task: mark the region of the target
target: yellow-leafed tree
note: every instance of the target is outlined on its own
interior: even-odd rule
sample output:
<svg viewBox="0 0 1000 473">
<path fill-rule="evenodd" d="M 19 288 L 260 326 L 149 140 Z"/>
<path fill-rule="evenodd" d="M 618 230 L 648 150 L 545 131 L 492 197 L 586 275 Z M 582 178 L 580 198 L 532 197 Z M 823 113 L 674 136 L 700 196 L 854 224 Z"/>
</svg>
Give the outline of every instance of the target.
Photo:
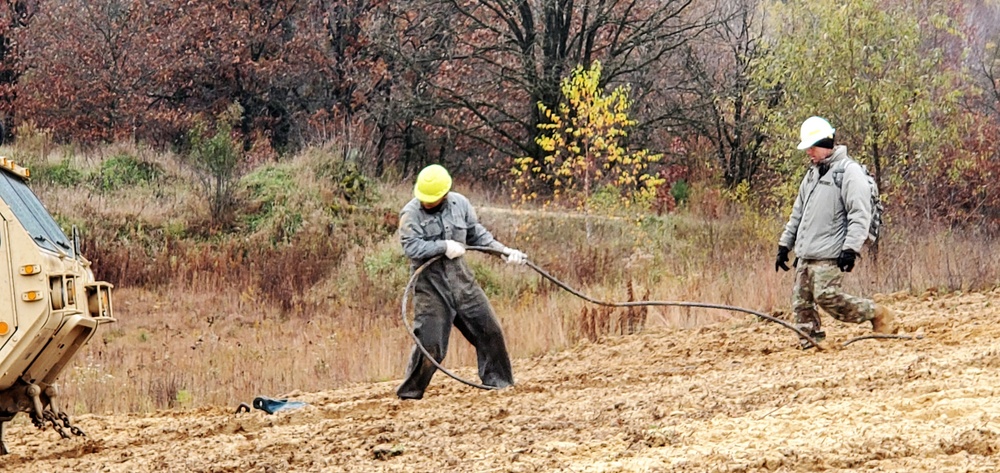
<svg viewBox="0 0 1000 473">
<path fill-rule="evenodd" d="M 620 86 L 606 94 L 600 83 L 601 64 L 595 61 L 589 70 L 579 65 L 561 84 L 562 99 L 554 111 L 539 102 L 538 107 L 548 122 L 538 125 L 540 133 L 536 140 L 544 158 L 524 157 L 515 160 L 513 198 L 521 202 L 540 201 L 545 205 L 575 208 L 589 213 L 596 208 L 611 210 L 626 208 L 635 210 L 647 207 L 656 196 L 657 187 L 665 181 L 651 173 L 650 165 L 660 160 L 662 155 L 652 154 L 647 150 L 629 151 L 626 144 L 628 129 L 637 123 L 627 115 L 632 103 L 629 98 L 630 86 Z"/>
</svg>

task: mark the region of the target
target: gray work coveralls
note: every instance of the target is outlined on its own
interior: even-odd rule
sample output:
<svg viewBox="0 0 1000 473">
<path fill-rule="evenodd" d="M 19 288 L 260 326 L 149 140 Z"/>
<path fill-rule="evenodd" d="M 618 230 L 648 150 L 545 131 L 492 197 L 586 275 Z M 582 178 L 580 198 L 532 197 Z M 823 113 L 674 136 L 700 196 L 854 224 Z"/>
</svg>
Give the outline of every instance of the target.
<svg viewBox="0 0 1000 473">
<path fill-rule="evenodd" d="M 843 276 L 836 263 L 841 251 L 849 249 L 859 254 L 868 236 L 868 228 L 872 215 L 870 191 L 863 168 L 848 157 L 846 146 L 837 146 L 832 153 L 822 164 L 828 167 L 828 172 L 821 174 L 818 166 L 812 166 L 802 181 L 792 212 L 778 244 L 793 249 L 798 260 L 792 302 L 797 327 L 809 333 L 820 331 L 821 323 L 816 307 L 820 307 L 833 317 L 843 322 L 858 323 L 872 320 L 874 316 L 874 304 L 871 300 L 846 293 L 841 287 Z M 838 183 L 837 173 L 842 173 L 842 183 Z"/>
<path fill-rule="evenodd" d="M 511 364 L 500 325 L 486 296 L 463 257 L 452 259 L 443 257 L 422 271 L 415 284 L 413 301 L 415 309 L 414 332 L 421 344 L 440 363 L 446 354 L 452 325 L 476 348 L 479 377 L 484 385 L 504 387 L 514 384 Z M 444 240 L 453 240 L 468 246 L 483 246 L 502 251 L 507 248 L 495 240 L 491 233 L 479 223 L 474 210 L 466 196 L 450 191 L 439 207 L 429 211 L 415 198 L 404 206 L 400 214 L 400 238 L 405 255 L 411 260 L 411 270 L 415 269 L 431 258 L 445 253 L 446 245 Z M 397 396 L 404 399 L 420 399 L 437 368 L 414 346 L 405 379 L 397 390 Z"/>
</svg>

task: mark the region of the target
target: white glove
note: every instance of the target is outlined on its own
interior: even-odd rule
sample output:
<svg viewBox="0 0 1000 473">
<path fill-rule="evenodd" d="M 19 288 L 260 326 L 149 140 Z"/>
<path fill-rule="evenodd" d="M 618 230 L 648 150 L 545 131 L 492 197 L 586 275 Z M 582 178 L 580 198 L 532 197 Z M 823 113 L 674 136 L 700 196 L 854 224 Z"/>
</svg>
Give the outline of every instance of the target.
<svg viewBox="0 0 1000 473">
<path fill-rule="evenodd" d="M 508 249 L 507 258 L 507 264 L 516 264 L 523 265 L 527 263 L 528 257 L 525 253 L 515 249 Z"/>
<path fill-rule="evenodd" d="M 446 245 L 446 249 L 445 254 L 449 259 L 454 259 L 464 255 L 466 251 L 465 247 L 458 242 L 453 240 L 445 240 Z"/>
</svg>

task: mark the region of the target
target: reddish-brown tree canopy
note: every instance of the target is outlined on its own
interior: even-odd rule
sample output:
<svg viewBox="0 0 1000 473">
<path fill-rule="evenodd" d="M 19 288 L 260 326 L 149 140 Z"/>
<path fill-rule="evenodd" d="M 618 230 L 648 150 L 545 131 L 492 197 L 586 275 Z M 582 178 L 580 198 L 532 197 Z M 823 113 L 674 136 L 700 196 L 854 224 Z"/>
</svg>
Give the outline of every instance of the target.
<svg viewBox="0 0 1000 473">
<path fill-rule="evenodd" d="M 18 124 L 29 123 L 49 131 L 58 141 L 89 144 L 131 139 L 163 147 L 180 145 L 199 121 L 209 121 L 236 102 L 245 112 L 233 130 L 248 146 L 265 144 L 281 152 L 332 138 L 347 148 L 364 151 L 360 166 L 378 174 L 391 165 L 408 174 L 427 162 L 443 162 L 470 176 L 495 176 L 509 168 L 510 158 L 539 155 L 535 140 L 540 120 L 537 103 L 556 106 L 559 82 L 574 67 L 601 60 L 606 85 L 631 84 L 637 126 L 630 138 L 637 147 L 668 154 L 665 160 L 732 187 L 742 182 L 766 186 L 778 168 L 760 153 L 774 132 L 760 126 L 761 111 L 793 99 L 776 88 L 762 93 L 752 81 L 753 69 L 769 50 L 758 46 L 774 31 L 760 0 L 701 2 L 690 0 L 261 0 L 253 1 L 5 0 L 0 5 L 0 135 L 10 139 Z M 966 119 L 978 128 L 967 133 L 971 141 L 935 153 L 932 165 L 914 167 L 896 178 L 928 188 L 939 184 L 963 196 L 972 214 L 993 206 L 990 180 L 973 186 L 953 179 L 970 168 L 961 163 L 990 163 L 988 150 L 998 137 L 997 33 L 998 8 L 986 1 L 961 4 L 928 0 L 926 7 L 938 13 L 918 21 L 937 24 L 945 17 L 965 34 L 920 37 L 924 50 L 944 52 L 939 71 L 968 68 L 971 80 L 955 82 L 956 92 L 968 98 Z M 897 0 L 875 0 L 881 8 L 910 12 Z M 804 8 L 794 2 L 780 2 L 788 8 Z"/>
</svg>

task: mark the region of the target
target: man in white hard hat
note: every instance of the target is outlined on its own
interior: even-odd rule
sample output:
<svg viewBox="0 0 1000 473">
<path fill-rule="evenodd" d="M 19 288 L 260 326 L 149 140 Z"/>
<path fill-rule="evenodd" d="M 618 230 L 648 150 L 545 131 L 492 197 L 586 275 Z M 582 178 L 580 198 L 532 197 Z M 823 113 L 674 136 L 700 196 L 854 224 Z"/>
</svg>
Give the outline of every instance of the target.
<svg viewBox="0 0 1000 473">
<path fill-rule="evenodd" d="M 868 238 L 868 230 L 872 217 L 871 189 L 864 168 L 848 156 L 846 146 L 835 146 L 835 130 L 826 119 L 814 116 L 804 121 L 801 127 L 798 149 L 805 150 L 812 164 L 802 182 L 789 219 L 780 238 L 775 268 L 788 271 L 789 252 L 793 250 L 796 256 L 795 286 L 793 292 L 793 307 L 796 326 L 819 342 L 825 338 L 817 306 L 838 320 L 854 323 L 871 322 L 875 333 L 895 333 L 894 314 L 891 310 L 868 299 L 848 294 L 841 289 L 843 273 L 851 271 L 863 245 Z M 810 349 L 813 345 L 803 338 L 801 347 Z"/>
<path fill-rule="evenodd" d="M 514 384 L 512 369 L 502 330 L 489 302 L 463 257 L 467 246 L 488 247 L 503 252 L 509 264 L 527 264 L 527 254 L 499 243 L 479 221 L 467 197 L 451 190 L 452 179 L 445 167 L 435 164 L 426 167 L 418 175 L 414 188 L 414 198 L 401 210 L 399 231 L 402 247 L 414 270 L 435 256 L 445 256 L 425 269 L 415 283 L 413 300 L 415 313 L 414 332 L 423 347 L 439 362 L 444 360 L 453 324 L 476 349 L 479 376 L 484 385 L 502 388 Z M 402 399 L 421 399 L 437 368 L 414 346 L 404 382 L 397 388 L 397 396 Z"/>
</svg>

